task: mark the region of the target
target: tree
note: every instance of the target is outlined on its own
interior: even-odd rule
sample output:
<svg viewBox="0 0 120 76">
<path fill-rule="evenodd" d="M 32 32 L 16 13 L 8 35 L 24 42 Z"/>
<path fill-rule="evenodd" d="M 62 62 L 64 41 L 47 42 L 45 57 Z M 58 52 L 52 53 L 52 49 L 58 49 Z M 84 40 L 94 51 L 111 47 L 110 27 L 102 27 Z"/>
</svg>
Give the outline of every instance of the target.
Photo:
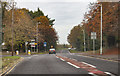
<svg viewBox="0 0 120 76">
<path fill-rule="evenodd" d="M 73 47 L 78 48 L 76 49 L 80 51 L 81 50 L 82 52 L 83 48 L 83 38 L 84 40 L 83 35 L 83 31 L 82 30 L 83 28 L 78 25 L 79 26 L 75 26 L 71 31 L 68 37 L 68 41 Z"/>
<path fill-rule="evenodd" d="M 21 44 L 24 45 L 26 41 L 31 41 L 31 39 L 35 39 L 36 35 L 36 27 L 35 27 L 33 22 L 30 18 L 30 17 L 25 10 L 26 9 L 22 10 L 24 9 L 15 9 L 14 12 L 14 25 L 12 25 L 13 29 L 13 39 L 14 47 L 20 48 L 19 47 Z M 11 33 L 12 32 L 11 29 L 11 17 L 12 19 L 11 13 L 11 9 L 10 11 L 6 11 L 5 14 L 5 16 L 3 20 L 3 24 L 7 26 L 3 29 L 5 29 L 4 34 L 5 32 L 4 39 L 5 41 L 7 46 L 11 46 L 12 42 L 12 38 Z M 39 32 L 39 40 L 42 40 L 42 36 Z"/>
</svg>

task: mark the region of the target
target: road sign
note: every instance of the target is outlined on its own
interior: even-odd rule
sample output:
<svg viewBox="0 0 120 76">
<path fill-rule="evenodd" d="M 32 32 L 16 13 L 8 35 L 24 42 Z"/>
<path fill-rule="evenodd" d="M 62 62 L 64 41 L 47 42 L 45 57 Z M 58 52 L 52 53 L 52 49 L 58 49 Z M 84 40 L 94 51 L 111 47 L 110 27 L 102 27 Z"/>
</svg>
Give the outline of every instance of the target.
<svg viewBox="0 0 120 76">
<path fill-rule="evenodd" d="M 44 42 L 44 47 L 46 47 L 47 46 L 47 42 Z"/>
<path fill-rule="evenodd" d="M 96 39 L 96 32 L 91 32 L 91 39 Z"/>
<path fill-rule="evenodd" d="M 37 43 L 34 44 L 37 45 Z"/>
<path fill-rule="evenodd" d="M 29 42 L 25 42 L 25 45 L 29 44 L 27 43 Z"/>
<path fill-rule="evenodd" d="M 35 47 L 35 43 L 30 43 L 31 45 L 31 47 Z"/>
<path fill-rule="evenodd" d="M 96 36 L 96 32 L 91 32 L 91 39 L 93 39 L 93 53 L 95 53 L 95 42 Z"/>
</svg>

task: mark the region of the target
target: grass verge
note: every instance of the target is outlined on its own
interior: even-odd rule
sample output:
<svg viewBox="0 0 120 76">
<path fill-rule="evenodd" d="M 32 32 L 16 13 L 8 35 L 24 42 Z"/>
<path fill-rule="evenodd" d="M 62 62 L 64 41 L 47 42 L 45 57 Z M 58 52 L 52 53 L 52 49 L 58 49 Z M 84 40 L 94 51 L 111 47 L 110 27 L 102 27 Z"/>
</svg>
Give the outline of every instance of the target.
<svg viewBox="0 0 120 76">
<path fill-rule="evenodd" d="M 22 57 L 16 56 L 8 56 L 6 57 L 2 57 L 2 71 L 0 71 L 0 73 L 4 72 L 5 71 L 12 66 L 18 61 L 16 60 L 18 60 Z"/>
<path fill-rule="evenodd" d="M 3 57 L 2 60 L 2 68 L 3 68 L 11 64 L 17 60 L 21 58 L 18 56 L 6 56 L 8 57 Z"/>
<path fill-rule="evenodd" d="M 80 51 L 74 50 L 70 50 L 70 53 L 80 53 Z"/>
</svg>

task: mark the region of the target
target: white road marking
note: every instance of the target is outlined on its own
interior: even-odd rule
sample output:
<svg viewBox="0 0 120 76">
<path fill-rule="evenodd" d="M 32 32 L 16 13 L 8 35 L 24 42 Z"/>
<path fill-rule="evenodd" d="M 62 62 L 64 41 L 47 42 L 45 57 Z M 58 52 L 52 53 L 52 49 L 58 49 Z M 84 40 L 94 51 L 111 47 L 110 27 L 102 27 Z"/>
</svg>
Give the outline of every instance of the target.
<svg viewBox="0 0 120 76">
<path fill-rule="evenodd" d="M 60 58 L 60 60 L 65 61 L 64 59 Z"/>
<path fill-rule="evenodd" d="M 89 72 L 88 74 L 95 76 L 99 76 L 94 74 L 94 73 Z"/>
<path fill-rule="evenodd" d="M 82 62 L 82 63 L 90 66 L 94 68 L 96 68 L 96 66 L 94 66 L 85 62 Z"/>
<path fill-rule="evenodd" d="M 75 59 L 71 59 L 76 61 L 78 60 Z"/>
<path fill-rule="evenodd" d="M 81 68 L 69 62 L 67 62 L 68 64 L 74 66 L 76 68 Z"/>
<path fill-rule="evenodd" d="M 58 57 L 56 56 L 56 58 L 60 58 Z"/>
<path fill-rule="evenodd" d="M 103 72 L 105 73 L 112 76 L 116 76 L 114 75 L 109 72 Z"/>
</svg>

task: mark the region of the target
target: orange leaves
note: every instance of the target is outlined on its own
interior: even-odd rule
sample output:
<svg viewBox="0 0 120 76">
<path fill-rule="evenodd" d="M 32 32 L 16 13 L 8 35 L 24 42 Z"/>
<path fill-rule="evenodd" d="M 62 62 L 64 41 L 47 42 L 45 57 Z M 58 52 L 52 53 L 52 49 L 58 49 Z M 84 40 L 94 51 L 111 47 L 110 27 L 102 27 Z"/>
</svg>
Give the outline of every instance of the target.
<svg viewBox="0 0 120 76">
<path fill-rule="evenodd" d="M 39 16 L 41 17 L 36 17 L 34 20 L 34 21 L 42 23 L 40 24 L 42 25 L 49 26 L 49 21 L 46 16 Z"/>
</svg>

